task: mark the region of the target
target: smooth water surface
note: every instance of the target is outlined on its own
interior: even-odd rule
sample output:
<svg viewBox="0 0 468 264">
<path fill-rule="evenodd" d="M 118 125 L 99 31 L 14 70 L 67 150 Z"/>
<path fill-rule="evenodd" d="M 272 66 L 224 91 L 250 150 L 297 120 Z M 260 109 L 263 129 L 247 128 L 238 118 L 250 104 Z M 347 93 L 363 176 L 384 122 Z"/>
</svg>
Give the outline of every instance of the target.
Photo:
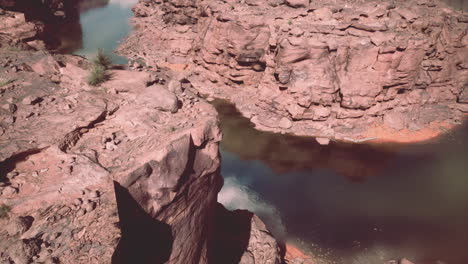
<svg viewBox="0 0 468 264">
<path fill-rule="evenodd" d="M 221 147 L 222 159 L 222 172 L 225 178 L 225 184 L 218 199 L 230 209 L 248 209 L 259 215 L 278 238 L 288 243 L 292 243 L 327 263 L 360 264 L 379 264 L 386 260 L 406 257 L 419 264 L 431 263 L 462 264 L 468 263 L 468 164 L 468 126 L 464 127 L 432 143 L 407 146 L 393 146 L 379 147 L 333 143 L 329 146 L 319 146 L 313 139 L 261 132 L 255 130 L 248 120 L 241 117 L 232 105 L 218 101 L 216 105 L 220 115 L 224 138 Z M 83 0 L 80 4 L 79 20 L 60 25 L 58 36 L 62 43 L 58 50 L 64 53 L 70 53 L 93 57 L 99 47 L 112 56 L 114 63 L 127 63 L 126 59 L 111 53 L 132 29 L 128 21 L 132 17 L 131 7 L 138 0 Z M 466 0 L 445 0 L 457 8 L 467 10 Z"/>
<path fill-rule="evenodd" d="M 468 125 L 432 143 L 404 146 L 378 146 L 336 143 L 326 146 L 318 145 L 313 138 L 299 137 L 262 132 L 255 130 L 250 122 L 239 114 L 233 106 L 223 101 L 216 101 L 215 105 L 219 111 L 224 138 L 221 145 L 222 161 L 222 173 L 225 178 L 225 184 L 219 196 L 220 202 L 230 209 L 248 209 L 259 215 L 277 237 L 286 242 L 294 244 L 329 263 L 360 264 L 377 264 L 392 259 L 405 257 L 417 263 L 468 264 L 468 176 Z"/>
<path fill-rule="evenodd" d="M 61 44 L 57 51 L 64 53 L 70 53 L 91 58 L 95 56 L 98 49 L 102 49 L 105 53 L 109 55 L 114 63 L 121 64 L 127 63 L 127 59 L 112 52 L 118 47 L 120 41 L 121 41 L 129 34 L 132 28 L 129 21 L 133 14 L 131 8 L 139 0 L 84 0 L 79 3 L 79 21 L 68 21 L 68 23 L 61 25 L 58 33 Z"/>
</svg>

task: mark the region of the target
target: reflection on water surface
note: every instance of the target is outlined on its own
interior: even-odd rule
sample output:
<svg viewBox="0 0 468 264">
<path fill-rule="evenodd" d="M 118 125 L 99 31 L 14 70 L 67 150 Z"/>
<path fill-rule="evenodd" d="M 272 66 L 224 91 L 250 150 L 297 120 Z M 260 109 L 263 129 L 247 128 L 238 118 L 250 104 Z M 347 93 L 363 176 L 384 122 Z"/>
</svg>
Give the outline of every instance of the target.
<svg viewBox="0 0 468 264">
<path fill-rule="evenodd" d="M 215 101 L 215 105 L 220 115 L 224 138 L 221 145 L 222 155 L 222 174 L 227 179 L 218 199 L 230 209 L 249 209 L 260 215 L 276 235 L 290 243 L 294 243 L 316 255 L 326 255 L 325 259 L 339 263 L 380 263 L 384 260 L 406 257 L 418 263 L 435 263 L 440 260 L 445 263 L 468 264 L 468 253 L 465 249 L 468 242 L 468 125 L 431 143 L 406 146 L 402 145 L 381 147 L 377 146 L 336 143 L 326 146 L 320 146 L 311 138 L 282 135 L 256 131 L 247 119 L 240 116 L 233 106 L 222 101 Z"/>
<path fill-rule="evenodd" d="M 62 44 L 58 47 L 58 51 L 62 53 L 71 53 L 84 56 L 89 58 L 94 57 L 99 47 L 112 57 L 111 58 L 114 63 L 125 64 L 128 60 L 125 58 L 117 55 L 113 52 L 124 38 L 128 35 L 131 30 L 129 20 L 133 15 L 131 8 L 139 0 L 84 0 L 79 2 L 78 8 L 80 12 L 79 20 L 69 20 L 65 23 L 61 25 L 55 34 Z"/>
<path fill-rule="evenodd" d="M 260 132 L 254 129 L 248 120 L 241 117 L 234 107 L 221 101 L 214 102 L 220 114 L 222 128 L 225 136 L 221 146 L 223 160 L 222 172 L 226 180 L 218 199 L 230 209 L 242 208 L 251 210 L 261 216 L 276 236 L 325 259 L 348 264 L 375 264 L 390 259 L 406 257 L 420 264 L 433 263 L 468 264 L 468 253 L 465 249 L 468 241 L 468 125 L 435 142 L 422 145 L 377 147 L 373 146 L 333 143 L 329 146 L 319 146 L 313 139 Z M 128 22 L 132 15 L 131 7 L 138 0 L 82 0 L 79 18 L 60 25 L 55 36 L 61 40 L 60 52 L 84 55 L 90 57 L 101 47 L 110 55 L 119 43 L 132 29 Z M 468 9 L 467 0 L 444 0 L 456 8 Z M 126 63 L 126 59 L 113 54 L 112 58 L 115 63 Z"/>
</svg>

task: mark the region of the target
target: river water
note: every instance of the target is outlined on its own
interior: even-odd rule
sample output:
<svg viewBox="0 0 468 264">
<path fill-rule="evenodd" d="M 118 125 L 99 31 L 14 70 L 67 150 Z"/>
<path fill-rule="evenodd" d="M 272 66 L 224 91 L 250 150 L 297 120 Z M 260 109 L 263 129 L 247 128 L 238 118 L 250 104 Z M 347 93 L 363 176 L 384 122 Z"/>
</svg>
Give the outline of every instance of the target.
<svg viewBox="0 0 468 264">
<path fill-rule="evenodd" d="M 238 113 L 234 106 L 222 101 L 215 101 L 224 135 L 221 147 L 222 159 L 222 173 L 225 178 L 225 184 L 219 195 L 219 200 L 230 209 L 248 209 L 259 215 L 277 237 L 323 259 L 324 263 L 368 264 L 406 257 L 418 263 L 439 263 L 462 264 L 468 263 L 468 183 L 468 125 L 464 126 L 436 140 L 422 144 L 376 146 L 353 144 L 333 143 L 328 146 L 321 146 L 312 138 L 283 135 L 257 131 L 249 121 Z"/>
<path fill-rule="evenodd" d="M 260 216 L 275 235 L 282 241 L 296 246 L 317 258 L 319 263 L 368 264 L 378 264 L 388 260 L 405 257 L 419 264 L 468 264 L 468 153 L 468 124 L 436 140 L 422 144 L 378 146 L 336 143 L 326 146 L 319 146 L 313 138 L 274 134 L 255 130 L 249 120 L 243 118 L 231 104 L 218 100 L 213 103 L 219 112 L 224 138 L 221 144 L 222 168 L 225 183 L 218 200 L 230 209 L 248 209 Z M 114 63 L 126 63 L 126 59 L 111 53 L 130 31 L 129 19 L 132 15 L 131 7 L 138 0 L 89 0 L 81 3 L 79 21 L 62 25 L 58 35 L 63 42 L 58 51 L 92 57 L 99 47 L 111 55 Z M 467 9 L 466 0 L 452 0 L 455 7 Z"/>
<path fill-rule="evenodd" d="M 113 52 L 118 46 L 120 42 L 127 36 L 132 29 L 129 20 L 133 15 L 131 8 L 139 0 L 83 0 L 78 4 L 80 13 L 78 21 L 69 21 L 61 26 L 56 34 L 62 44 L 58 48 L 58 52 L 80 55 L 90 58 L 94 57 L 97 53 L 98 49 L 102 49 L 105 53 L 111 57 L 113 63 L 120 64 L 125 64 L 129 61 L 124 57 L 118 55 Z"/>
</svg>

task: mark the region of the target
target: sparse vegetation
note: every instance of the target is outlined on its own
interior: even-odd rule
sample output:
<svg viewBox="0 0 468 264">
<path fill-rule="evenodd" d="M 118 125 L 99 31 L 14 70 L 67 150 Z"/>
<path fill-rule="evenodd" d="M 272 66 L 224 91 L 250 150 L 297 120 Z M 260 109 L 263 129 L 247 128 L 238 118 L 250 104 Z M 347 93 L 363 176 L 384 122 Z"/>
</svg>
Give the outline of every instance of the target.
<svg viewBox="0 0 468 264">
<path fill-rule="evenodd" d="M 288 23 L 288 25 L 292 25 L 292 20 L 289 20 Z"/>
<path fill-rule="evenodd" d="M 170 129 L 171 132 L 175 132 L 176 130 L 176 129 L 173 125 Z"/>
<path fill-rule="evenodd" d="M 22 51 L 21 47 L 15 46 L 8 46 L 4 48 L 1 49 L 12 52 L 18 52 Z"/>
<path fill-rule="evenodd" d="M 0 219 L 7 218 L 10 211 L 11 211 L 11 207 L 7 205 L 3 204 L 1 205 L 0 206 Z"/>
<path fill-rule="evenodd" d="M 95 64 L 91 67 L 90 72 L 88 78 L 88 84 L 93 85 L 91 86 L 96 86 L 104 82 L 109 79 L 109 76 L 106 70 L 106 68 L 101 65 L 97 65 Z"/>
<path fill-rule="evenodd" d="M 0 83 L 0 87 L 6 86 L 7 85 L 15 81 L 12 79 L 8 79 L 6 80 L 1 80 Z"/>
<path fill-rule="evenodd" d="M 98 49 L 98 52 L 96 56 L 92 61 L 93 62 L 91 67 L 90 70 L 87 81 L 89 85 L 96 86 L 108 80 L 109 79 L 109 75 L 107 71 L 107 70 L 111 64 L 111 60 L 110 57 L 105 54 L 102 50 L 103 49 Z"/>
<path fill-rule="evenodd" d="M 92 60 L 94 65 L 100 65 L 104 67 L 106 70 L 111 64 L 111 60 L 109 56 L 105 54 L 103 50 L 102 49 L 98 49 L 98 51 L 96 57 Z"/>
</svg>

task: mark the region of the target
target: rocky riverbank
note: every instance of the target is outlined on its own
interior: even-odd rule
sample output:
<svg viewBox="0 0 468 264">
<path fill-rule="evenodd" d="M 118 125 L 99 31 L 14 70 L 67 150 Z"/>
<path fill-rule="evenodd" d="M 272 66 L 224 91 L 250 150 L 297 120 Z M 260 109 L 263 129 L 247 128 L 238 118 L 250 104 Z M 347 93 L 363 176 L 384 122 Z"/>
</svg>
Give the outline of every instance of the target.
<svg viewBox="0 0 468 264">
<path fill-rule="evenodd" d="M 142 1 L 134 9 L 136 17 L 133 21 L 137 29 L 121 48 L 121 52 L 133 58 L 141 58 L 148 66 L 164 65 L 179 70 L 201 92 L 210 96 L 229 99 L 261 130 L 355 141 L 378 138 L 385 140 L 414 141 L 429 139 L 442 133 L 445 129 L 461 122 L 467 111 L 468 77 L 468 53 L 467 16 L 451 9 L 441 2 L 429 0 L 413 1 L 293 1 L 285 0 L 257 1 L 173 1 Z"/>
<path fill-rule="evenodd" d="M 28 1 L 0 0 L 0 23 L 7 26 L 0 28 L 0 213 L 0 261 L 11 263 L 188 263 L 281 263 L 285 254 L 290 263 L 309 263 L 314 261 L 291 246 L 282 249 L 259 218 L 247 211 L 228 211 L 217 203 L 217 195 L 222 185 L 218 144 L 221 139 L 216 111 L 200 94 L 230 99 L 259 129 L 339 139 L 364 139 L 382 134 L 379 129 L 389 130 L 390 140 L 398 133 L 414 134 L 427 129 L 440 130 L 441 125 L 460 122 L 467 109 L 467 21 L 465 16 L 432 1 L 404 2 L 359 2 L 347 4 L 298 0 L 244 1 L 141 1 L 134 9 L 136 31 L 119 50 L 134 61 L 131 68 L 116 66 L 109 70 L 110 80 L 96 87 L 87 84 L 90 62 L 82 57 L 67 55 L 55 55 L 43 50 L 53 47 L 53 41 L 44 38 L 48 22 L 66 20 L 77 14 L 74 2 L 48 1 L 38 3 L 43 12 L 27 13 Z"/>
<path fill-rule="evenodd" d="M 222 138 L 215 109 L 203 99 L 187 80 L 181 79 L 172 70 L 163 68 L 131 70 L 113 66 L 108 72 L 110 80 L 98 86 L 90 86 L 86 81 L 91 63 L 82 57 L 67 55 L 53 55 L 45 51 L 32 51 L 29 42 L 38 31 L 34 23 L 28 22 L 22 13 L 7 11 L 0 14 L 0 23 L 11 25 L 1 33 L 13 41 L 2 41 L 0 56 L 0 209 L 0 263 L 177 263 L 217 263 L 228 255 L 234 262 L 253 263 L 281 263 L 280 247 L 258 217 L 245 211 L 227 212 L 217 201 L 217 195 L 223 183 L 220 173 L 220 160 L 218 144 Z M 229 233 L 233 225 L 243 236 Z M 216 236 L 224 231 L 226 236 Z"/>
</svg>

